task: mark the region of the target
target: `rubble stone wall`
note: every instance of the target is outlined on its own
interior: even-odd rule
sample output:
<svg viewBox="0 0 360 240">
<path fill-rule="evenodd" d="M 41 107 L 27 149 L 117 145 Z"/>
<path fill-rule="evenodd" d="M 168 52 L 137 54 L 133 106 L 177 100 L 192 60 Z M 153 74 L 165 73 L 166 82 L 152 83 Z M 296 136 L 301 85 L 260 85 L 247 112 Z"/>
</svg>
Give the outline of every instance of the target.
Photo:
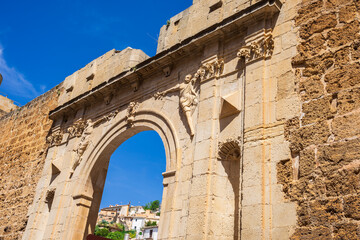
<svg viewBox="0 0 360 240">
<path fill-rule="evenodd" d="M 49 111 L 57 106 L 57 101 L 60 91 L 60 87 L 56 87 L 22 107 L 0 118 L 0 222 L 0 239 L 20 239 L 25 229 L 27 222 L 27 212 L 34 199 L 35 189 L 43 168 L 47 148 L 46 137 L 53 122 L 48 117 Z"/>
<path fill-rule="evenodd" d="M 291 239 L 359 239 L 360 199 L 359 195 L 360 187 L 360 132 L 359 128 L 360 116 L 360 54 L 359 17 L 360 1 L 354 0 L 318 0 L 314 1 L 304 0 L 294 21 L 299 29 L 298 36 L 297 56 L 293 58 L 292 63 L 297 76 L 296 88 L 301 100 L 301 112 L 299 116 L 288 121 L 285 130 L 285 135 L 290 144 L 292 159 L 278 163 L 278 181 L 283 184 L 283 190 L 289 199 L 298 203 L 297 212 L 297 227 Z"/>
</svg>

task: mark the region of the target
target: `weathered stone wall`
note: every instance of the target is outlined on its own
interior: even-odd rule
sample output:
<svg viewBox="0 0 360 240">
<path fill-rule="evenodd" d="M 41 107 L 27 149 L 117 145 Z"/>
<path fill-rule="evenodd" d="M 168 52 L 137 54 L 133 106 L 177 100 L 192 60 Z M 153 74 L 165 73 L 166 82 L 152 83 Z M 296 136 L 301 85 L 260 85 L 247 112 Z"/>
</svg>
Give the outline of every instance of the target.
<svg viewBox="0 0 360 240">
<path fill-rule="evenodd" d="M 193 36 L 211 26 L 255 4 L 261 0 L 194 0 L 192 6 L 168 20 L 167 24 L 162 27 L 159 35 L 157 53 L 172 47 L 175 45 L 180 43 L 186 39 Z"/>
<path fill-rule="evenodd" d="M 27 223 L 27 212 L 34 199 L 35 189 L 43 168 L 47 148 L 46 137 L 51 126 L 52 122 L 48 116 L 50 110 L 54 109 L 57 105 L 57 101 L 60 91 L 59 86 L 40 96 L 23 107 L 12 112 L 0 118 L 0 216 L 0 239 L 20 239 Z"/>
<path fill-rule="evenodd" d="M 0 117 L 14 110 L 19 108 L 20 107 L 16 106 L 12 100 L 4 96 L 1 96 L 0 94 Z"/>
<path fill-rule="evenodd" d="M 278 179 L 283 185 L 283 190 L 289 199 L 298 203 L 297 214 L 297 228 L 291 239 L 359 239 L 360 199 L 359 195 L 360 187 L 360 163 L 359 159 L 360 151 L 359 127 L 360 115 L 359 109 L 360 103 L 360 88 L 359 83 L 360 69 L 358 48 L 360 44 L 358 11 L 360 7 L 360 2 L 356 0 L 320 0 L 312 1 L 304 0 L 295 20 L 296 24 L 299 28 L 298 37 L 297 55 L 292 62 L 297 77 L 296 88 L 301 100 L 301 112 L 299 116 L 288 121 L 285 131 L 286 137 L 291 144 L 292 159 L 280 162 L 277 167 L 278 173 Z"/>
</svg>

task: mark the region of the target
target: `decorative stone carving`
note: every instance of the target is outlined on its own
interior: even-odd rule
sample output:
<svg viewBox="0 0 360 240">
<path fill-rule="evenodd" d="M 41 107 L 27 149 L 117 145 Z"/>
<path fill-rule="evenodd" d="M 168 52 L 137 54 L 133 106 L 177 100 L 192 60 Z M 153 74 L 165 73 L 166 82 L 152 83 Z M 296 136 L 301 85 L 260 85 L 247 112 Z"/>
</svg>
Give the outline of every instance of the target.
<svg viewBox="0 0 360 240">
<path fill-rule="evenodd" d="M 163 68 L 163 72 L 165 76 L 166 77 L 167 77 L 171 75 L 172 66 L 170 65 Z"/>
<path fill-rule="evenodd" d="M 116 117 L 116 116 L 119 112 L 119 110 L 116 110 L 112 112 L 105 116 L 105 118 L 108 122 L 109 121 Z"/>
<path fill-rule="evenodd" d="M 54 198 L 56 188 L 51 188 L 47 190 L 45 197 L 45 203 L 51 203 Z"/>
<path fill-rule="evenodd" d="M 230 161 L 236 161 L 240 160 L 241 153 L 240 148 L 240 142 L 239 138 L 230 138 L 223 142 L 220 142 L 218 146 L 218 158 L 219 160 Z"/>
<path fill-rule="evenodd" d="M 136 72 L 137 74 L 137 75 L 136 79 L 132 80 L 130 83 L 131 87 L 132 87 L 134 92 L 138 91 L 138 90 L 140 86 L 143 81 L 143 77 L 142 76 L 140 73 Z"/>
<path fill-rule="evenodd" d="M 46 140 L 47 140 L 47 143 L 51 146 L 57 145 L 56 146 L 61 144 L 63 137 L 63 132 L 62 134 L 61 130 L 57 130 L 53 132 L 52 131 L 51 135 L 48 136 Z"/>
<path fill-rule="evenodd" d="M 190 129 L 190 135 L 194 137 L 194 128 L 192 118 L 192 111 L 194 107 L 198 104 L 197 94 L 194 88 L 194 87 L 196 80 L 200 78 L 199 69 L 198 71 L 194 76 L 193 78 L 191 74 L 186 75 L 183 83 L 178 84 L 172 88 L 162 92 L 158 92 L 154 95 L 155 99 L 160 99 L 170 92 L 180 91 L 180 105 L 182 109 L 186 116 L 187 121 Z"/>
<path fill-rule="evenodd" d="M 206 80 L 212 77 L 218 77 L 223 73 L 224 67 L 224 63 L 223 59 L 216 59 L 216 60 L 210 63 L 206 63 L 201 66 L 197 72 L 197 74 L 199 74 L 201 81 Z"/>
<path fill-rule="evenodd" d="M 133 122 L 134 122 L 137 109 L 139 107 L 139 103 L 134 102 L 130 102 L 130 103 L 127 109 L 127 115 L 126 120 L 129 127 L 132 127 L 133 126 Z"/>
<path fill-rule="evenodd" d="M 237 91 L 235 92 L 234 92 L 221 98 L 221 105 L 219 118 L 222 119 L 232 115 L 237 114 L 240 112 L 240 93 L 241 92 Z"/>
<path fill-rule="evenodd" d="M 87 120 L 86 125 L 82 134 L 81 137 L 80 141 L 75 149 L 73 150 L 76 154 L 76 155 L 72 168 L 71 173 L 73 173 L 77 167 L 81 162 L 82 161 L 82 157 L 85 151 L 90 143 L 91 140 L 90 139 L 95 126 L 99 124 L 105 120 L 107 120 L 107 116 L 106 116 L 99 119 L 94 122 L 90 119 Z"/>
<path fill-rule="evenodd" d="M 81 137 L 82 134 L 86 126 L 86 124 L 84 120 L 82 119 L 80 119 L 76 121 L 72 126 L 68 127 L 67 132 L 69 133 L 69 137 Z"/>
<path fill-rule="evenodd" d="M 106 105 L 109 105 L 113 97 L 113 94 L 109 93 L 111 94 L 109 94 L 104 97 L 104 101 Z"/>
<path fill-rule="evenodd" d="M 265 33 L 263 37 L 248 44 L 244 46 L 238 51 L 237 56 L 244 59 L 246 63 L 255 60 L 262 58 L 266 58 L 271 56 L 273 52 L 274 47 L 274 43 L 271 32 L 267 32 L 269 33 Z"/>
</svg>

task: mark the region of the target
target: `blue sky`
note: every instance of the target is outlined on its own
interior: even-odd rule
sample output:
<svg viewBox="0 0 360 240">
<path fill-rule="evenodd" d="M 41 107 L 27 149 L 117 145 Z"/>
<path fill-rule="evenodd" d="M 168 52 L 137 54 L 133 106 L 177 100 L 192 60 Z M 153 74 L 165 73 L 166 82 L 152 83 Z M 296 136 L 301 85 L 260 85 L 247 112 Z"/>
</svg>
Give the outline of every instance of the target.
<svg viewBox="0 0 360 240">
<path fill-rule="evenodd" d="M 168 19 L 192 5 L 192 0 L 133 0 L 129 1 L 117 0 L 60 0 L 37 0 L 33 1 L 23 0 L 10 1 L 0 0 L 1 11 L 0 24 L 0 71 L 4 77 L 3 83 L 0 87 L 0 92 L 22 105 L 60 83 L 69 75 L 81 68 L 94 59 L 113 49 L 122 50 L 129 46 L 133 48 L 141 49 L 147 54 L 151 56 L 155 55 L 159 31 L 161 26 L 165 24 Z"/>
<path fill-rule="evenodd" d="M 193 0 L 137 0 L 125 1 L 105 0 L 101 1 L 95 0 L 37 0 L 33 1 L 23 0 L 10 1 L 0 0 L 1 11 L 0 22 L 0 72 L 4 78 L 0 91 L 0 95 L 6 95 L 20 105 L 24 105 L 31 100 L 62 82 L 66 77 L 81 68 L 94 59 L 113 49 L 121 50 L 129 47 L 141 49 L 150 56 L 155 55 L 156 51 L 158 34 L 162 25 L 173 16 L 191 6 Z M 165 169 L 165 155 L 163 146 L 160 137 L 153 131 L 138 134 L 121 145 L 112 156 L 104 191 L 101 207 L 111 204 L 132 202 L 134 204 L 144 204 L 152 200 L 161 199 L 162 191 L 162 178 L 161 174 Z"/>
<path fill-rule="evenodd" d="M 165 152 L 161 137 L 154 131 L 145 131 L 134 136 L 123 143 L 112 155 L 110 162 L 101 204 L 101 208 L 111 205 L 120 204 L 127 204 L 130 200 L 132 205 L 144 205 L 149 202 L 155 200 L 161 200 L 163 187 L 162 182 L 163 179 L 161 173 L 165 171 L 166 163 Z"/>
</svg>

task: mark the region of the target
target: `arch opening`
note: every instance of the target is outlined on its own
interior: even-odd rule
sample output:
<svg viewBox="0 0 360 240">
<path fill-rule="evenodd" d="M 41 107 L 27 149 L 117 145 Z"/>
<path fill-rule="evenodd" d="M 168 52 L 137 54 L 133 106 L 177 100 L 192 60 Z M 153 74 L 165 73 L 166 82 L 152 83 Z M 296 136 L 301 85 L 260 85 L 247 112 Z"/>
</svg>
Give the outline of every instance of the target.
<svg viewBox="0 0 360 240">
<path fill-rule="evenodd" d="M 178 155 L 177 147 L 178 145 L 176 135 L 174 129 L 170 123 L 166 118 L 159 116 L 155 113 L 143 110 L 143 112 L 138 112 L 136 121 L 133 126 L 129 127 L 124 120 L 109 124 L 106 133 L 101 135 L 98 140 L 91 142 L 91 150 L 84 156 L 84 160 L 75 172 L 73 177 L 76 183 L 72 197 L 74 201 L 72 206 L 77 217 L 71 220 L 74 226 L 72 233 L 72 238 L 85 239 L 86 236 L 94 231 L 102 197 L 104 187 L 109 164 L 111 156 L 120 145 L 140 132 L 147 132 L 151 131 L 156 132 L 162 142 L 165 153 L 166 164 L 163 164 L 165 170 L 164 179 L 167 172 L 176 172 Z M 166 206 L 167 209 L 161 208 L 161 213 L 164 211 L 170 212 L 172 203 L 170 201 Z M 165 186 L 161 201 L 163 205 L 166 201 Z M 162 220 L 159 223 L 159 229 L 161 229 Z"/>
<path fill-rule="evenodd" d="M 111 156 L 107 170 L 105 183 L 103 187 L 100 209 L 97 215 L 95 230 L 95 234 L 104 237 L 114 235 L 124 235 L 125 232 L 129 232 L 133 235 L 143 235 L 142 228 L 155 222 L 158 224 L 160 219 L 160 209 L 156 210 L 153 205 L 151 210 L 144 209 L 143 206 L 152 201 L 162 201 L 162 173 L 165 172 L 165 151 L 163 143 L 159 135 L 153 130 L 148 131 L 143 131 L 128 139 L 117 148 Z"/>
</svg>

